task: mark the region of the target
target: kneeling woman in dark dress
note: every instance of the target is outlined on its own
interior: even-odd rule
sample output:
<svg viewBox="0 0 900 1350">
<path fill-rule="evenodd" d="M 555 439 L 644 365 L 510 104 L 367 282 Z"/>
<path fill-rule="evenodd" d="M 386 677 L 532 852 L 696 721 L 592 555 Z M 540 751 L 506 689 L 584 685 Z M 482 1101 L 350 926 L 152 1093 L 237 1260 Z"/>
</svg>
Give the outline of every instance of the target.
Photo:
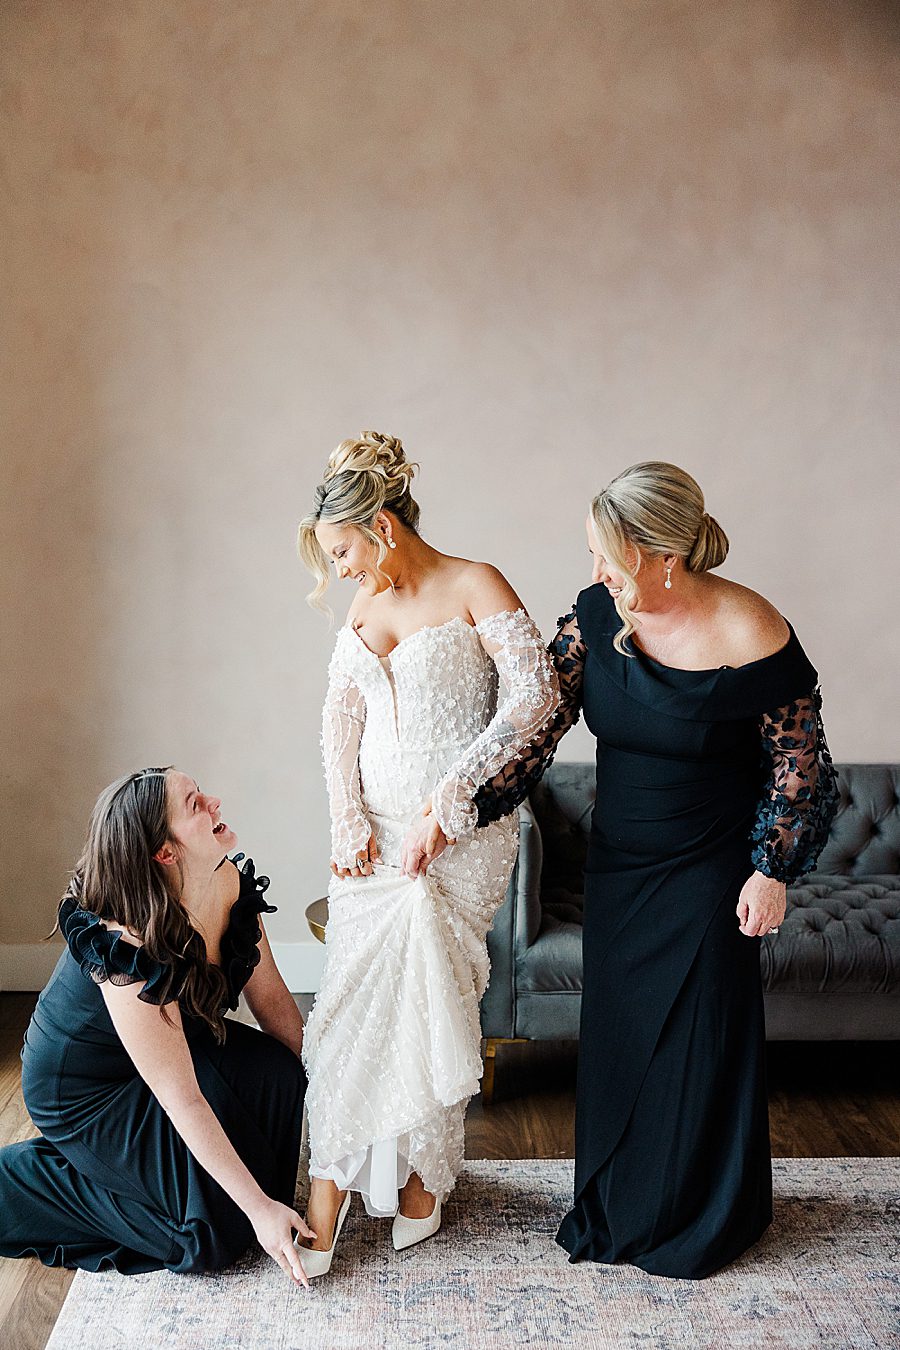
<svg viewBox="0 0 900 1350">
<path fill-rule="evenodd" d="M 259 915 L 273 911 L 263 897 L 268 883 L 247 860 L 240 869 L 224 856 L 237 838 L 220 817 L 220 801 L 203 794 L 193 779 L 174 769 L 148 769 L 123 778 L 104 791 L 94 810 L 87 845 L 58 913 L 66 947 L 28 1025 L 23 1055 L 23 1098 L 42 1137 L 0 1149 L 0 1256 L 37 1255 L 45 1264 L 96 1270 L 110 1266 L 125 1274 L 156 1270 L 211 1271 L 230 1264 L 256 1239 L 295 1281 L 306 1282 L 292 1232 L 309 1233 L 293 1206 L 306 1078 L 300 1063 L 303 1021 L 275 966 Z M 243 993 L 262 1031 L 223 1017 Z"/>
<path fill-rule="evenodd" d="M 837 804 L 835 777 L 820 721 L 817 676 L 792 629 L 770 603 L 752 591 L 709 573 L 724 561 L 728 539 L 704 509 L 702 492 L 687 472 L 655 461 L 627 469 L 595 498 L 586 525 L 594 579 L 561 623 L 553 648 L 563 698 L 555 722 L 515 769 L 481 790 L 478 815 L 484 822 L 512 808 L 545 771 L 560 738 L 582 710 L 597 741 L 597 790 L 586 864 L 583 931 L 584 977 L 576 1119 L 575 1199 L 557 1237 L 573 1261 L 626 1262 L 658 1275 L 700 1279 L 733 1260 L 758 1239 L 772 1219 L 772 1196 L 759 938 L 777 929 L 786 909 L 785 883 L 813 868 Z"/>
</svg>

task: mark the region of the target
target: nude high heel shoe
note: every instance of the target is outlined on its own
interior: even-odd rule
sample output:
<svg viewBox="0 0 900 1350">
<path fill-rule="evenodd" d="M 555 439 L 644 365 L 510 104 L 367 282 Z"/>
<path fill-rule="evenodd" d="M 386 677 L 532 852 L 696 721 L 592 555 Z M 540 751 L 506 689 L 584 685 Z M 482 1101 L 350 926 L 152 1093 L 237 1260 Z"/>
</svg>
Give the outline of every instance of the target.
<svg viewBox="0 0 900 1350">
<path fill-rule="evenodd" d="M 347 1190 L 335 1220 L 331 1246 L 325 1250 L 319 1250 L 300 1246 L 296 1243 L 302 1264 L 307 1277 L 311 1279 L 327 1274 L 331 1266 L 336 1244 L 342 1227 L 350 1206 L 351 1191 Z"/>
<path fill-rule="evenodd" d="M 394 1249 L 400 1251 L 412 1246 L 428 1238 L 439 1230 L 441 1223 L 441 1201 L 436 1199 L 432 1215 L 422 1219 L 408 1218 L 398 1212 L 393 1221 L 392 1230 L 392 1238 Z"/>
</svg>

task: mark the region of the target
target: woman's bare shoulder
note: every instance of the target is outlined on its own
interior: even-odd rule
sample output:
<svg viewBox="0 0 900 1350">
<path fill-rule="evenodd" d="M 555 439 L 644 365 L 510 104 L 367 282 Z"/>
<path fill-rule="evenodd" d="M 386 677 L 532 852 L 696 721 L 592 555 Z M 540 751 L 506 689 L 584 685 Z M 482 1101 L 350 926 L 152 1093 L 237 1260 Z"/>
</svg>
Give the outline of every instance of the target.
<svg viewBox="0 0 900 1350">
<path fill-rule="evenodd" d="M 461 559 L 448 559 L 455 572 L 455 583 L 473 621 L 477 623 L 489 616 L 507 610 L 514 611 L 524 607 L 520 598 L 500 570 L 492 564 Z"/>
<path fill-rule="evenodd" d="M 237 900 L 240 894 L 241 882 L 241 871 L 236 862 L 226 857 L 217 869 L 216 874 L 219 879 L 219 895 L 225 904 L 230 906 Z"/>
<path fill-rule="evenodd" d="M 732 665 L 743 665 L 772 655 L 787 644 L 790 634 L 787 622 L 774 605 L 761 595 L 747 587 L 720 578 L 721 591 L 719 596 L 717 618 L 727 631 Z"/>
</svg>

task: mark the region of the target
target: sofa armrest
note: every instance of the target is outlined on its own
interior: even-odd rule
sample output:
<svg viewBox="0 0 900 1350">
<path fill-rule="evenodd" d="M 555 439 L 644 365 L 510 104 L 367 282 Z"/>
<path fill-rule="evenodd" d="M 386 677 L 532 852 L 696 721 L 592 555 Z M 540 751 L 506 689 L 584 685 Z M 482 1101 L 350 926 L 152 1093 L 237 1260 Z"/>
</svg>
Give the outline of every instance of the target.
<svg viewBox="0 0 900 1350">
<path fill-rule="evenodd" d="M 536 940 L 541 924 L 541 880 L 543 861 L 543 848 L 540 829 L 530 803 L 526 801 L 519 808 L 519 820 L 520 838 L 516 871 L 515 924 L 515 946 L 516 954 L 523 952 Z"/>
<path fill-rule="evenodd" d="M 533 940 L 540 926 L 540 883 L 542 860 L 542 848 L 539 829 L 529 803 L 525 803 L 518 808 L 520 836 L 518 855 L 510 879 L 506 899 L 497 911 L 487 942 L 491 965 L 490 981 L 481 1006 L 482 1035 L 493 1038 L 508 1038 L 516 1035 L 516 958 Z"/>
</svg>

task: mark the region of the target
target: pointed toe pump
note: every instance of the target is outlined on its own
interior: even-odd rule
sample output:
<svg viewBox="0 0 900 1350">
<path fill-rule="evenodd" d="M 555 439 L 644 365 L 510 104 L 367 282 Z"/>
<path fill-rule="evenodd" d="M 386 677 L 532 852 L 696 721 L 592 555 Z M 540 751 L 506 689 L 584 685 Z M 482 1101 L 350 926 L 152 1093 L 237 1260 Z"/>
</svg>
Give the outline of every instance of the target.
<svg viewBox="0 0 900 1350">
<path fill-rule="evenodd" d="M 400 1251 L 412 1246 L 434 1235 L 441 1226 L 441 1201 L 436 1199 L 432 1214 L 423 1219 L 407 1218 L 398 1212 L 394 1219 L 392 1229 L 392 1239 L 395 1250 Z"/>
<path fill-rule="evenodd" d="M 335 1220 L 331 1244 L 327 1250 L 321 1250 L 297 1246 L 304 1270 L 308 1278 L 316 1278 L 327 1274 L 330 1270 L 337 1241 L 350 1206 L 351 1196 L 351 1191 L 347 1190 Z"/>
</svg>

